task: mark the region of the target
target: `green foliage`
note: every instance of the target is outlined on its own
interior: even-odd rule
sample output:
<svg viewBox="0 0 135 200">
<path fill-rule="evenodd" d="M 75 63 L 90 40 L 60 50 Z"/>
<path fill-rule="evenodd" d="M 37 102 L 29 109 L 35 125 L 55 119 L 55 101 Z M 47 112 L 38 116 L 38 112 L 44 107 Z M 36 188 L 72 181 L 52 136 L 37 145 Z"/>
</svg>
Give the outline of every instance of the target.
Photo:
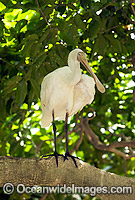
<svg viewBox="0 0 135 200">
<path fill-rule="evenodd" d="M 76 1 L 67 0 L 63 1 L 45 0 L 47 1 L 39 0 L 40 8 L 45 15 L 42 15 L 35 0 L 5 0 L 0 2 L 0 15 L 1 19 L 0 26 L 0 110 L 0 156 L 4 155 L 25 157 L 39 157 L 53 150 L 53 141 L 52 126 L 46 130 L 41 128 L 40 124 L 41 116 L 40 93 L 40 86 L 44 76 L 54 70 L 67 64 L 67 57 L 69 52 L 77 46 L 87 54 L 91 66 L 99 78 L 104 84 L 106 88 L 106 93 L 102 94 L 97 91 L 94 102 L 90 106 L 96 111 L 96 117 L 91 121 L 90 126 L 104 144 L 109 144 L 113 142 L 122 140 L 121 134 L 124 134 L 127 138 L 132 139 L 135 137 L 135 105 L 133 101 L 133 88 L 135 85 L 133 55 L 135 44 L 134 24 L 135 18 L 129 1 L 115 1 L 112 3 L 107 0 L 84 0 Z M 83 140 L 80 146 L 75 153 L 85 161 L 99 168 L 124 175 L 123 160 L 120 156 L 110 152 L 103 152 L 96 149 L 90 144 L 84 135 Z M 80 131 L 73 131 L 69 138 L 70 140 L 70 151 L 74 147 L 79 138 Z M 134 157 L 127 162 L 127 172 L 129 176 L 134 176 L 135 164 Z M 64 135 L 64 122 L 56 122 L 57 129 L 60 136 Z M 64 138 L 58 146 L 58 151 L 63 154 L 65 150 L 65 142 Z M 75 115 L 70 121 L 69 130 L 72 130 L 76 121 Z M 87 115 L 91 112 L 88 105 L 83 110 L 83 115 Z M 71 195 L 60 199 L 72 199 Z M 123 147 L 122 152 L 128 153 L 127 149 Z M 90 199 L 85 194 L 81 199 Z M 31 197 L 26 195 L 25 200 Z M 18 199 L 24 198 L 15 196 Z M 34 195 L 31 199 L 35 199 Z M 57 200 L 57 195 L 54 196 Z"/>
</svg>

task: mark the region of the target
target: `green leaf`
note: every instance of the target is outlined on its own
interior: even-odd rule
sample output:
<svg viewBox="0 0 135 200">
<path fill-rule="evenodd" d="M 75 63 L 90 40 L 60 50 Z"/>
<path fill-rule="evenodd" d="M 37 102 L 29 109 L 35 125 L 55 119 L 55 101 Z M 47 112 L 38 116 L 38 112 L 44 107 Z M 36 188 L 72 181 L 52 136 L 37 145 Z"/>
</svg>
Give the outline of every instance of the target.
<svg viewBox="0 0 135 200">
<path fill-rule="evenodd" d="M 44 32 L 39 41 L 39 43 L 41 43 L 46 39 L 49 34 L 49 30 L 50 31 L 48 28 L 45 32 L 45 34 Z"/>
<path fill-rule="evenodd" d="M 3 91 L 3 95 L 6 95 L 12 92 L 14 88 L 16 88 L 19 82 L 22 78 L 23 77 L 17 76 L 13 76 L 12 78 L 8 80 L 6 86 Z"/>
<path fill-rule="evenodd" d="M 66 27 L 66 24 L 65 27 L 68 31 L 61 31 L 60 35 L 63 40 L 69 45 L 76 46 L 78 41 L 78 36 L 77 38 L 78 34 L 77 29 L 75 25 L 70 26 L 70 25 Z"/>
<path fill-rule="evenodd" d="M 17 76 L 13 76 L 12 78 L 7 81 L 7 86 L 11 87 L 9 86 L 13 85 L 17 85 L 22 78 L 23 77 Z"/>
<path fill-rule="evenodd" d="M 78 28 L 79 28 L 83 30 L 85 30 L 85 26 L 84 23 L 83 23 L 81 18 L 80 15 L 77 14 L 74 18 L 75 23 L 77 27 Z"/>
<path fill-rule="evenodd" d="M 93 19 L 89 26 L 89 36 L 92 40 L 93 39 L 97 36 L 98 31 L 99 32 L 101 24 L 100 21 L 96 21 L 94 20 L 93 22 Z"/>
<path fill-rule="evenodd" d="M 60 5 L 56 6 L 55 10 L 56 8 L 56 11 L 60 12 L 61 15 L 63 15 L 66 9 L 66 6 L 58 6 Z"/>
<path fill-rule="evenodd" d="M 28 40 L 38 40 L 38 35 L 36 34 L 32 34 L 28 36 L 27 39 Z"/>
<path fill-rule="evenodd" d="M 29 69 L 27 73 L 25 76 L 25 79 L 24 77 L 25 81 L 26 81 L 30 79 L 32 71 L 32 67 L 30 68 Z"/>
<path fill-rule="evenodd" d="M 44 52 L 39 53 L 35 59 L 34 62 L 37 62 L 35 63 L 39 64 L 43 63 L 46 57 L 46 52 L 42 51 Z M 38 65 L 38 67 L 39 67 L 39 66 Z"/>
<path fill-rule="evenodd" d="M 112 46 L 113 51 L 116 52 L 121 52 L 122 50 L 121 41 L 120 43 L 119 39 L 114 38 L 113 35 L 109 34 L 106 34 L 105 36 L 110 42 Z"/>
<path fill-rule="evenodd" d="M 43 41 L 46 42 L 46 45 L 50 43 L 47 41 L 51 41 L 51 43 L 55 43 L 56 42 L 56 38 L 57 30 L 55 29 L 49 30 L 51 29 L 47 29 L 46 31 L 45 29 L 45 32 L 42 36 L 39 41 L 39 43 L 42 43 Z"/>
<path fill-rule="evenodd" d="M 40 43 L 36 43 L 34 44 L 33 45 L 33 50 L 31 56 L 31 57 L 35 58 L 36 56 L 40 51 Z"/>
<path fill-rule="evenodd" d="M 27 94 L 27 82 L 23 80 L 19 83 L 16 93 L 17 91 L 16 96 L 16 101 L 18 105 L 21 105 L 24 101 Z"/>
<path fill-rule="evenodd" d="M 112 16 L 114 17 L 111 17 L 107 20 L 106 29 L 109 29 L 117 25 L 118 25 L 118 18 L 116 16 Z"/>
<path fill-rule="evenodd" d="M 107 4 L 107 0 L 101 0 L 101 3 L 105 4 L 106 2 Z"/>
<path fill-rule="evenodd" d="M 85 9 L 87 9 L 87 6 L 89 6 L 91 2 L 88 0 L 80 0 L 80 2 L 81 6 Z"/>
<path fill-rule="evenodd" d="M 107 43 L 106 39 L 102 36 L 101 36 L 97 38 L 95 43 L 94 46 L 92 53 L 92 57 L 96 51 L 99 55 L 104 55 L 107 45 Z"/>
<path fill-rule="evenodd" d="M 19 21 L 16 25 L 16 27 L 15 25 L 16 30 L 20 31 L 27 23 L 27 20 L 25 19 L 23 19 Z"/>
<path fill-rule="evenodd" d="M 40 95 L 40 88 L 38 84 L 35 80 L 31 78 L 30 81 L 32 86 L 34 90 L 34 92 L 38 98 Z"/>
<path fill-rule="evenodd" d="M 0 12 L 6 8 L 6 7 L 1 1 L 0 4 Z"/>
<path fill-rule="evenodd" d="M 38 39 L 38 35 L 36 34 L 29 34 L 23 41 L 22 39 L 22 44 L 26 44 L 26 46 L 28 42 L 29 43 L 31 44 L 31 43 L 36 41 L 37 43 Z"/>
<path fill-rule="evenodd" d="M 4 99 L 0 98 L 0 120 L 5 120 L 6 116 L 6 110 L 5 103 Z"/>
<path fill-rule="evenodd" d="M 132 79 L 135 83 L 135 75 L 132 75 Z"/>
<path fill-rule="evenodd" d="M 32 52 L 32 51 L 33 47 L 32 49 L 33 45 L 35 45 L 33 41 L 28 41 L 25 46 L 23 50 L 24 55 L 27 57 L 31 56 Z"/>
</svg>

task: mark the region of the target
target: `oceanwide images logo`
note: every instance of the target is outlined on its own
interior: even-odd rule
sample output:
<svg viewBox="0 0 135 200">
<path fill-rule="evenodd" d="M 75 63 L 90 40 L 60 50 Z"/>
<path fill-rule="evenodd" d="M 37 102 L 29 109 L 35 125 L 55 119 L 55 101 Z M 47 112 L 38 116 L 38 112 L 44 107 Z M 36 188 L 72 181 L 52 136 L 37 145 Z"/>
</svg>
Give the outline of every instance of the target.
<svg viewBox="0 0 135 200">
<path fill-rule="evenodd" d="M 59 185 L 50 187 L 51 186 L 42 186 L 44 187 L 38 186 L 26 186 L 23 184 L 19 184 L 15 187 L 12 183 L 5 183 L 3 187 L 3 189 L 4 193 L 8 194 L 12 194 L 15 190 L 18 194 L 28 193 L 27 194 L 31 193 L 48 194 L 54 193 L 63 194 L 67 193 L 68 194 L 78 193 L 81 194 L 88 194 L 92 196 L 96 196 L 98 194 L 132 194 L 132 187 L 128 186 L 113 186 L 109 188 L 106 186 L 102 186 L 94 187 L 96 186 L 91 187 L 87 187 L 75 186 L 73 183 L 70 187 L 65 184 L 62 186 Z"/>
</svg>

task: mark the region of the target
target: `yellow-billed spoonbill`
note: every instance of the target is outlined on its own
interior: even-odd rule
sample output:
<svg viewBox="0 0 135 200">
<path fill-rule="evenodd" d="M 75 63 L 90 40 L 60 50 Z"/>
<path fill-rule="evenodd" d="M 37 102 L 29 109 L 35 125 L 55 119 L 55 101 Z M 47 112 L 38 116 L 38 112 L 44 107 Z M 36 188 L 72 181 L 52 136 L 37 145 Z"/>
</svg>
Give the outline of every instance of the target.
<svg viewBox="0 0 135 200">
<path fill-rule="evenodd" d="M 54 139 L 55 145 L 55 150 L 54 154 L 49 155 L 55 156 L 57 165 L 58 167 L 58 156 L 61 155 L 57 153 L 56 146 L 56 132 L 55 119 L 61 120 L 65 120 L 66 145 L 66 153 L 64 158 L 71 157 L 77 167 L 76 160 L 75 162 L 75 157 L 69 154 L 68 144 L 67 123 L 68 117 L 74 115 L 80 110 L 87 104 L 91 104 L 94 99 L 95 91 L 95 83 L 97 88 L 102 94 L 106 91 L 104 87 L 97 77 L 93 72 L 88 62 L 84 52 L 80 49 L 75 49 L 71 51 L 68 57 L 68 65 L 61 68 L 59 68 L 45 76 L 42 82 L 41 87 L 41 106 L 42 110 L 41 127 L 44 128 L 50 125 L 53 120 Z M 81 73 L 80 61 L 88 71 L 93 77 Z"/>
</svg>

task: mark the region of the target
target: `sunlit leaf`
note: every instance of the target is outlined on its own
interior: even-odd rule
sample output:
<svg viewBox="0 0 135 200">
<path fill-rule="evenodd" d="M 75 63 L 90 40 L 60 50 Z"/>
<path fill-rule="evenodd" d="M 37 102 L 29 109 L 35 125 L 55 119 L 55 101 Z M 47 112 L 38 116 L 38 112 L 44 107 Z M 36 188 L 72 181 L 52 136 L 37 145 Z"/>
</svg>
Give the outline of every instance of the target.
<svg viewBox="0 0 135 200">
<path fill-rule="evenodd" d="M 1 1 L 0 4 L 0 12 L 6 8 L 6 7 Z"/>
</svg>

